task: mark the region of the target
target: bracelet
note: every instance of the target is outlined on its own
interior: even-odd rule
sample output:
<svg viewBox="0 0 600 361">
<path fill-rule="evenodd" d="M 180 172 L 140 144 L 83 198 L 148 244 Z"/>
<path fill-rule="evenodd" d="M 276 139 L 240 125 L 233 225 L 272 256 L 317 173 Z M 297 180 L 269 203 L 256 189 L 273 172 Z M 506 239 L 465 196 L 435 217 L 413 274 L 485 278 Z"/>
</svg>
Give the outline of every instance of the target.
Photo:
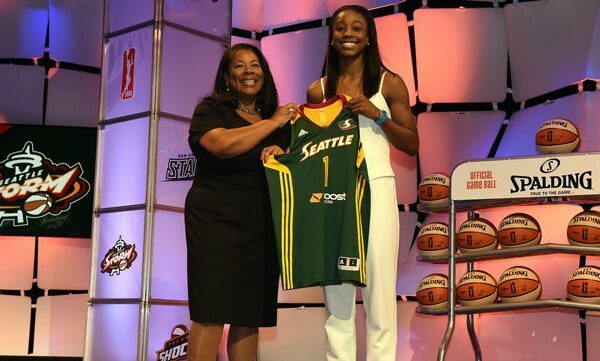
<svg viewBox="0 0 600 361">
<path fill-rule="evenodd" d="M 380 116 L 376 119 L 374 120 L 377 125 L 381 126 L 389 119 L 390 119 L 386 111 L 385 110 L 381 110 Z"/>
</svg>

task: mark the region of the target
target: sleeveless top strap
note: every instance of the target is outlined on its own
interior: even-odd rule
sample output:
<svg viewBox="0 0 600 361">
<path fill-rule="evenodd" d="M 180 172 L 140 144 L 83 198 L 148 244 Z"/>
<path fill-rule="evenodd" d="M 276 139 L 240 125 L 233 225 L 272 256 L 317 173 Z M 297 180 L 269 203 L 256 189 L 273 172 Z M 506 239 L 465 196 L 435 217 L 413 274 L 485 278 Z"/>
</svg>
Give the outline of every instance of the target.
<svg viewBox="0 0 600 361">
<path fill-rule="evenodd" d="M 378 92 L 382 92 L 383 83 L 384 83 L 385 76 L 387 73 L 387 71 L 383 71 L 385 72 L 383 73 L 381 78 Z"/>
<path fill-rule="evenodd" d="M 320 78 L 320 82 L 322 93 L 322 99 L 323 97 L 322 101 L 323 103 L 326 102 L 325 90 L 324 79 L 325 78 Z"/>
</svg>

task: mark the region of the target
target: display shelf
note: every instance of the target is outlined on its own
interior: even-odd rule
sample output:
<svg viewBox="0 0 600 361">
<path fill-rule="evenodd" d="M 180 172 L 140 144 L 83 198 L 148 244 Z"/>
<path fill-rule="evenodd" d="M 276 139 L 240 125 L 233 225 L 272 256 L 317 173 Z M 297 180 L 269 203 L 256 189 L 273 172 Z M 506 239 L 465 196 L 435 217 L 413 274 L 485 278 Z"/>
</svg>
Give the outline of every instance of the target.
<svg viewBox="0 0 600 361">
<path fill-rule="evenodd" d="M 436 263 L 448 263 L 448 299 L 454 301 L 456 297 L 456 262 L 467 262 L 467 271 L 473 271 L 473 261 L 561 253 L 587 255 L 600 255 L 600 248 L 559 244 L 544 244 L 533 246 L 503 249 L 471 253 L 457 253 L 455 238 L 457 212 L 468 211 L 468 218 L 474 218 L 476 210 L 480 209 L 519 205 L 567 204 L 583 204 L 592 205 L 600 202 L 599 184 L 600 180 L 600 153 L 577 153 L 572 154 L 480 160 L 463 162 L 452 171 L 450 186 L 450 198 L 447 206 L 418 208 L 421 212 L 448 213 L 449 221 L 449 256 L 433 257 L 419 257 L 419 260 Z M 447 328 L 439 349 L 437 360 L 444 361 L 454 331 L 456 314 L 466 314 L 468 329 L 476 360 L 482 361 L 482 354 L 474 327 L 473 314 L 477 313 L 558 308 L 600 312 L 600 305 L 580 303 L 557 299 L 551 299 L 517 303 L 499 303 L 488 305 L 463 307 L 450 302 L 447 309 L 431 311 L 419 307 L 416 311 L 421 313 L 448 316 Z"/>
<path fill-rule="evenodd" d="M 492 250 L 469 253 L 457 253 L 455 257 L 456 262 L 468 262 L 493 259 L 498 259 L 531 256 L 560 253 L 565 254 L 592 255 L 600 255 L 600 247 L 584 246 L 579 246 L 548 243 L 532 246 L 509 248 L 504 248 Z M 435 263 L 447 263 L 449 260 L 448 256 L 417 256 L 419 261 Z"/>
<path fill-rule="evenodd" d="M 511 200 L 500 200 L 496 199 L 488 200 L 482 200 L 464 201 L 455 205 L 455 212 L 464 212 L 468 211 L 518 205 L 521 206 L 537 205 L 552 204 L 567 204 L 590 205 L 600 205 L 600 197 L 596 196 L 587 196 L 585 197 L 553 197 L 531 198 L 526 198 Z M 417 207 L 417 211 L 424 213 L 448 213 L 449 209 L 448 205 L 435 207 L 418 204 Z"/>
<path fill-rule="evenodd" d="M 600 312 L 600 304 L 587 304 L 559 299 L 542 299 L 544 300 L 510 303 L 495 303 L 486 305 L 474 306 L 464 306 L 456 305 L 455 310 L 455 314 L 464 314 L 487 313 L 507 311 L 513 311 L 537 309 L 559 308 L 574 309 L 585 311 L 591 311 Z M 415 309 L 417 313 L 433 315 L 448 315 L 448 309 L 430 310 L 420 306 Z"/>
</svg>

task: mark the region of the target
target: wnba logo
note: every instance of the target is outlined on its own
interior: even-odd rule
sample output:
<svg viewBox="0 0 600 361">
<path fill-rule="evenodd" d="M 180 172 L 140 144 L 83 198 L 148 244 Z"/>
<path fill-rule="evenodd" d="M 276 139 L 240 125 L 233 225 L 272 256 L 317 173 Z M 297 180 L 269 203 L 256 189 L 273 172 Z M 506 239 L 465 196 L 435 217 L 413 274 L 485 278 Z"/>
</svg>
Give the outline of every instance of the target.
<svg viewBox="0 0 600 361">
<path fill-rule="evenodd" d="M 121 87 L 121 99 L 124 100 L 132 98 L 134 94 L 134 76 L 135 54 L 135 48 L 131 48 L 123 51 L 123 65 Z"/>
</svg>

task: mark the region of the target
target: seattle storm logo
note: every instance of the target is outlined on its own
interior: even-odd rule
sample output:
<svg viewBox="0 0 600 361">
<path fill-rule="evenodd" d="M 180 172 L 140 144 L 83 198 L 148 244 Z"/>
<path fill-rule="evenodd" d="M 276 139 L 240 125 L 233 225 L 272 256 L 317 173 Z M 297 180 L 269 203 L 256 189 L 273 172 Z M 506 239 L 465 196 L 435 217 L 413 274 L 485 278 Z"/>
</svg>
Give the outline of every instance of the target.
<svg viewBox="0 0 600 361">
<path fill-rule="evenodd" d="M 107 273 L 111 276 L 116 275 L 120 275 L 121 272 L 131 267 L 132 264 L 137 257 L 137 253 L 135 249 L 135 244 L 127 244 L 120 235 L 114 246 L 107 251 L 101 263 L 101 273 Z"/>
<path fill-rule="evenodd" d="M 0 226 L 4 221 L 12 222 L 14 226 L 28 226 L 28 218 L 39 218 L 47 216 L 55 216 L 70 209 L 71 204 L 83 198 L 89 191 L 90 185 L 82 176 L 83 170 L 80 164 L 68 165 L 63 163 L 57 164 L 40 152 L 35 151 L 33 143 L 29 140 L 21 150 L 8 155 L 6 159 L 0 162 Z"/>
</svg>

